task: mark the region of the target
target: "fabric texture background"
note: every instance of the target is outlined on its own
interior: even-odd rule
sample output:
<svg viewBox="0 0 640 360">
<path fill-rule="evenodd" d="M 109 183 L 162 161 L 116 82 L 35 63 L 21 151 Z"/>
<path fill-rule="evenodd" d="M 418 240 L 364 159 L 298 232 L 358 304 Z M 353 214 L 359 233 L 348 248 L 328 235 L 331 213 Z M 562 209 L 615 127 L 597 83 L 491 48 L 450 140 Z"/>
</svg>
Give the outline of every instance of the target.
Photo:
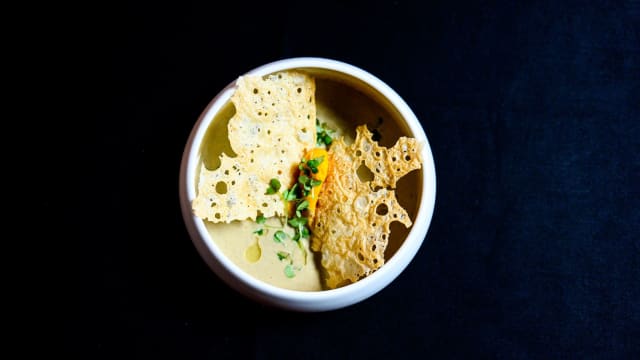
<svg viewBox="0 0 640 360">
<path fill-rule="evenodd" d="M 206 6 L 142 4 L 103 9 L 91 30 L 95 30 L 95 83 L 108 89 L 90 120 L 95 126 L 96 172 L 105 183 L 105 196 L 100 205 L 107 224 L 88 241 L 67 254 L 69 267 L 82 266 L 83 271 L 70 271 L 63 331 L 65 350 L 89 358 L 296 358 L 329 359 L 351 358 L 640 359 L 640 1 L 457 2 L 443 1 L 416 3 L 404 1 L 342 2 L 231 3 L 226 11 L 212 3 Z M 327 313 L 299 314 L 270 309 L 247 300 L 223 284 L 205 265 L 192 245 L 181 218 L 177 192 L 180 157 L 192 126 L 211 98 L 238 75 L 267 62 L 295 56 L 321 56 L 348 62 L 367 70 L 389 84 L 407 101 L 423 124 L 434 154 L 437 177 L 436 206 L 432 224 L 420 252 L 396 281 L 375 296 L 355 306 Z M 95 225 L 94 214 L 76 215 L 66 225 L 77 227 L 78 216 Z"/>
</svg>

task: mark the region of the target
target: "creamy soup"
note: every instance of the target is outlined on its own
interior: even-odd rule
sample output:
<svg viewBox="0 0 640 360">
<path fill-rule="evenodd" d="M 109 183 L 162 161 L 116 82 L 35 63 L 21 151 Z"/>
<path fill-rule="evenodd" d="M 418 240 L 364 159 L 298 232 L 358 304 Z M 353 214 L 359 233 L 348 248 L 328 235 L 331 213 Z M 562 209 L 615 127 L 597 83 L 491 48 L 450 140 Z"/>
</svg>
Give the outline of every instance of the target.
<svg viewBox="0 0 640 360">
<path fill-rule="evenodd" d="M 301 239 L 299 243 L 291 239 L 295 231 L 281 219 L 271 218 L 262 224 L 249 220 L 226 223 L 215 223 L 204 221 L 212 239 L 229 259 L 248 273 L 256 278 L 276 286 L 293 290 L 312 291 L 322 290 L 321 274 L 318 257 L 309 249 L 309 239 Z M 380 145 L 391 147 L 399 137 L 406 134 L 405 129 L 399 128 L 392 114 L 369 97 L 352 87 L 332 80 L 316 77 L 316 94 L 317 118 L 334 130 L 333 137 L 343 136 L 347 142 L 352 144 L 356 125 L 365 124 L 378 136 Z M 236 111 L 230 102 L 215 118 L 207 131 L 201 150 L 202 161 L 208 169 L 213 170 L 220 166 L 219 156 L 223 152 L 230 156 L 235 156 L 228 141 L 227 123 Z M 414 171 L 403 177 L 397 185 L 396 194 L 399 202 L 407 211 L 410 217 L 414 220 L 419 196 L 417 193 L 419 177 L 418 172 Z M 398 248 L 408 232 L 404 226 L 394 222 L 391 226 L 391 235 L 384 258 L 389 259 Z M 364 168 L 359 175 L 362 180 L 369 180 L 370 173 Z M 278 239 L 275 235 L 279 230 L 288 235 Z"/>
</svg>

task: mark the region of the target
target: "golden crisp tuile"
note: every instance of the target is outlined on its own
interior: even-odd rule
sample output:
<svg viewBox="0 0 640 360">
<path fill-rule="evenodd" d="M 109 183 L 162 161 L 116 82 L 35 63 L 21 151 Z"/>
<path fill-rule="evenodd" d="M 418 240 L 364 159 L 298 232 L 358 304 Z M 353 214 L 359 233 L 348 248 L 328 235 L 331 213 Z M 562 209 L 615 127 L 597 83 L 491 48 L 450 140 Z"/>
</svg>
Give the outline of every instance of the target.
<svg viewBox="0 0 640 360">
<path fill-rule="evenodd" d="M 399 221 L 407 227 L 411 226 L 412 222 L 407 213 L 397 201 L 394 190 L 388 188 L 395 187 L 397 180 L 408 172 L 421 167 L 421 161 L 419 145 L 415 139 L 403 137 L 390 149 L 380 146 L 371 139 L 372 135 L 364 125 L 357 127 L 357 135 L 354 144 L 347 146 L 341 137 L 336 139 L 330 148 L 331 168 L 320 194 L 313 228 L 312 249 L 320 253 L 325 285 L 329 288 L 334 288 L 355 282 L 381 267 L 385 263 L 384 254 L 390 235 L 390 222 Z M 363 163 L 375 174 L 372 181 L 364 182 L 359 179 L 356 171 Z"/>
<path fill-rule="evenodd" d="M 191 206 L 197 216 L 213 222 L 230 222 L 234 220 L 255 219 L 258 213 L 262 213 L 266 218 L 285 214 L 284 204 L 279 194 L 264 195 L 271 179 L 276 178 L 280 180 L 283 189 L 291 186 L 295 180 L 292 169 L 297 165 L 305 151 L 315 146 L 316 138 L 315 124 L 316 116 L 315 91 L 315 79 L 301 72 L 290 71 L 269 75 L 265 77 L 253 76 L 241 76 L 236 83 L 236 89 L 231 98 L 236 110 L 235 115 L 229 120 L 228 127 L 229 141 L 232 149 L 238 157 L 232 158 L 222 155 L 220 168 L 211 171 L 202 164 L 197 194 Z"/>
</svg>

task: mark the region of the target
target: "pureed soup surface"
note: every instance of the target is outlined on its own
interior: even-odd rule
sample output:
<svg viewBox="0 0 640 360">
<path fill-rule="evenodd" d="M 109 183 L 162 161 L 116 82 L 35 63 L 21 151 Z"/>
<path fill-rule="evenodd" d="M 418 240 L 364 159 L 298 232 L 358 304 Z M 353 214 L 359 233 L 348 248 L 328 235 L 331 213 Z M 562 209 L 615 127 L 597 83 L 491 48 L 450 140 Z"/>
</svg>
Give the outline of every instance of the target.
<svg viewBox="0 0 640 360">
<path fill-rule="evenodd" d="M 310 250 L 308 239 L 300 239 L 298 243 L 292 240 L 294 229 L 279 218 L 269 218 L 262 224 L 252 220 L 234 221 L 227 223 L 216 223 L 205 221 L 208 232 L 213 240 L 227 257 L 246 272 L 258 279 L 282 288 L 305 291 L 316 291 L 323 290 L 319 260 L 319 256 Z M 368 128 L 378 136 L 380 145 L 391 147 L 400 136 L 406 135 L 393 120 L 392 115 L 373 100 L 350 86 L 332 80 L 316 77 L 316 95 L 317 117 L 320 123 L 326 123 L 329 128 L 335 131 L 331 134 L 334 139 L 342 136 L 347 144 L 354 142 L 355 126 L 366 123 Z M 230 102 L 213 120 L 208 130 L 201 148 L 202 161 L 208 169 L 213 170 L 220 166 L 219 156 L 223 152 L 230 156 L 235 155 L 231 149 L 228 138 L 227 123 L 236 111 Z M 419 196 L 417 193 L 419 177 L 418 172 L 411 172 L 401 179 L 396 189 L 396 194 L 399 202 L 407 211 L 411 219 L 414 219 Z M 386 260 L 392 256 L 408 233 L 408 229 L 394 221 L 391 225 L 391 234 L 385 254 Z M 366 168 L 357 174 L 364 181 L 371 179 L 371 174 Z M 279 229 L 288 235 L 278 242 L 274 236 Z"/>
</svg>

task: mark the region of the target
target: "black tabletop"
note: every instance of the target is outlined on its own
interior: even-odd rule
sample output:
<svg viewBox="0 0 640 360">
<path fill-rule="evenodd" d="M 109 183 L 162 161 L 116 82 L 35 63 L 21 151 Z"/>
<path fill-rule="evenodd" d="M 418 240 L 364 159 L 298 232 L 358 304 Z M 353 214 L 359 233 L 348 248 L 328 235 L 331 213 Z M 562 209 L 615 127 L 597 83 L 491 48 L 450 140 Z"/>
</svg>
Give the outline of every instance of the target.
<svg viewBox="0 0 640 360">
<path fill-rule="evenodd" d="M 636 1 L 476 1 L 396 1 L 260 2 L 253 4 L 240 1 L 207 5 L 140 3 L 100 8 L 81 21 L 96 32 L 88 59 L 97 61 L 88 76 L 102 95 L 86 121 L 92 125 L 91 153 L 80 156 L 95 166 L 91 183 L 80 186 L 92 197 L 99 189 L 98 212 L 72 205 L 65 224 L 76 227 L 81 219 L 93 229 L 90 237 L 67 253 L 66 263 L 73 263 L 62 331 L 65 349 L 84 358 L 352 358 L 392 358 L 397 357 L 522 359 L 591 358 L 640 358 L 640 3 Z M 185 229 L 178 202 L 178 175 L 182 152 L 195 120 L 213 97 L 240 74 L 270 61 L 299 56 L 326 57 L 354 64 L 382 79 L 402 96 L 420 119 L 432 147 L 437 175 L 437 197 L 432 224 L 416 257 L 395 281 L 376 295 L 354 306 L 324 313 L 296 313 L 272 309 L 244 298 L 224 284 L 201 260 Z"/>
</svg>

